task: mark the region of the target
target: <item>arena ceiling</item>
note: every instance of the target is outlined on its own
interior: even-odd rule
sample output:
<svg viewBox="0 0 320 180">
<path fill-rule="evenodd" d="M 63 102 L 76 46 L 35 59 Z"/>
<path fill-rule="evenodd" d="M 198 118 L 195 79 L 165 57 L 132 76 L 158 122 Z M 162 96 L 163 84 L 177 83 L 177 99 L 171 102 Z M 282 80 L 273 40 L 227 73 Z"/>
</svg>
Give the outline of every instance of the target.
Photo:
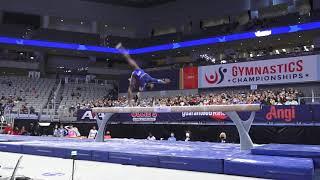
<svg viewBox="0 0 320 180">
<path fill-rule="evenodd" d="M 164 4 L 170 2 L 177 1 L 175 0 L 82 0 L 85 1 L 100 3 L 116 5 L 132 7 L 141 8 L 145 8 L 154 6 Z"/>
</svg>

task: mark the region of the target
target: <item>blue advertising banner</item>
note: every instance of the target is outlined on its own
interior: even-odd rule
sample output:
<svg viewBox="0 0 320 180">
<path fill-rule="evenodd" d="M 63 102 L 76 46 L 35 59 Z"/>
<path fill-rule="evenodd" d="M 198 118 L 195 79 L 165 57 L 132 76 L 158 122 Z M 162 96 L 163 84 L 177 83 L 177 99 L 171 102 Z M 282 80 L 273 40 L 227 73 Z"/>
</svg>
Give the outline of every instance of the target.
<svg viewBox="0 0 320 180">
<path fill-rule="evenodd" d="M 180 113 L 133 113 L 117 114 L 113 115 L 110 121 L 112 122 L 131 123 L 158 123 L 156 122 L 163 123 L 208 123 L 206 124 L 215 123 L 233 123 L 228 116 L 222 112 L 182 112 Z M 271 124 L 284 123 L 288 124 L 307 123 L 320 122 L 320 105 L 310 105 L 288 106 L 282 105 L 284 106 L 263 106 L 261 111 L 257 111 L 254 123 L 263 124 Z M 78 114 L 78 121 L 94 121 L 96 114 L 92 113 L 89 109 L 87 110 L 79 110 L 77 116 Z M 250 112 L 240 112 L 239 115 L 242 119 L 246 119 L 250 116 Z"/>
</svg>

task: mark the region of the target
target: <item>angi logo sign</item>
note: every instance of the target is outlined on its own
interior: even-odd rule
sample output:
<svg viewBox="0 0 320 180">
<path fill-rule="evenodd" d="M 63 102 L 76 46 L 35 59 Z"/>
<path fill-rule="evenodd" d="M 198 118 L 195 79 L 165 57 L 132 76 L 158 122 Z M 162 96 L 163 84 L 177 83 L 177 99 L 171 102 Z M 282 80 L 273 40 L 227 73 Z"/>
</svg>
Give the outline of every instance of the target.
<svg viewBox="0 0 320 180">
<path fill-rule="evenodd" d="M 219 71 L 215 71 L 213 74 L 209 74 L 209 76 L 206 72 L 205 75 L 205 79 L 207 83 L 212 84 L 220 84 L 225 79 L 225 75 L 224 75 L 227 71 L 227 69 L 225 69 L 222 67 L 221 67 L 217 70 Z"/>
<path fill-rule="evenodd" d="M 286 122 L 292 122 L 296 117 L 296 108 L 293 106 L 285 106 L 286 108 L 281 107 L 281 108 L 276 107 L 278 106 L 270 106 L 270 110 L 269 111 L 266 115 L 266 119 L 269 121 L 272 121 L 277 119 L 282 120 Z"/>
</svg>

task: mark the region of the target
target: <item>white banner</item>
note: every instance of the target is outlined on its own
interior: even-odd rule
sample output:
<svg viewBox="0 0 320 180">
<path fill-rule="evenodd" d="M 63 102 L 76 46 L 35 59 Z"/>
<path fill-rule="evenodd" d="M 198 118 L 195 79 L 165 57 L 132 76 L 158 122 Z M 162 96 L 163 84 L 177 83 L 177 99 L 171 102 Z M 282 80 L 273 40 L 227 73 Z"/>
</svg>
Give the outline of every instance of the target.
<svg viewBox="0 0 320 180">
<path fill-rule="evenodd" d="M 268 60 L 239 63 L 226 64 L 207 66 L 202 66 L 198 68 L 198 84 L 199 88 L 221 87 L 228 86 L 237 86 L 266 84 L 285 83 L 295 83 L 311 81 L 315 81 L 319 80 L 318 72 L 319 66 L 320 55 L 312 55 L 310 56 L 294 57 Z"/>
</svg>

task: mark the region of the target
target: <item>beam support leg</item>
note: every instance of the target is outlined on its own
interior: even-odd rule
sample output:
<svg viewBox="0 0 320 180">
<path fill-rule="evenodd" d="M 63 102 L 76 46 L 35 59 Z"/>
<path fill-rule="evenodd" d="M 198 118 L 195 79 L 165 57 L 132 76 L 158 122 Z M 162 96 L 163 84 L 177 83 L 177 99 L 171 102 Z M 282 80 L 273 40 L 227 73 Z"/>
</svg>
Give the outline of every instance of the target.
<svg viewBox="0 0 320 180">
<path fill-rule="evenodd" d="M 251 114 L 248 120 L 243 121 L 239 116 L 237 112 L 233 111 L 234 112 L 225 112 L 229 117 L 235 124 L 237 128 L 239 134 L 240 140 L 240 146 L 241 150 L 251 150 L 249 149 L 253 148 L 253 143 L 249 134 L 249 130 L 250 130 L 252 124 L 255 117 L 255 112 L 251 112 Z"/>
<path fill-rule="evenodd" d="M 107 125 L 107 123 L 111 117 L 114 113 L 102 113 L 101 116 L 102 114 L 102 119 L 99 118 L 99 115 L 96 116 L 96 118 L 98 126 L 98 132 L 95 139 L 95 142 L 104 142 L 104 138 L 105 132 Z"/>
</svg>

